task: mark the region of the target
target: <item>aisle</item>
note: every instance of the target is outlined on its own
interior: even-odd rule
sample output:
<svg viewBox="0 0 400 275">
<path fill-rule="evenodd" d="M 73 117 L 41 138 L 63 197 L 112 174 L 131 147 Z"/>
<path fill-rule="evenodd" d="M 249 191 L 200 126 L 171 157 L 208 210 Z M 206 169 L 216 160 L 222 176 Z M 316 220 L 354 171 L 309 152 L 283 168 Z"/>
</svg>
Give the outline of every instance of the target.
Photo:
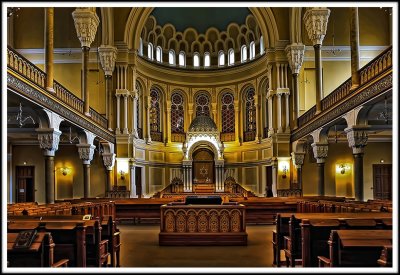
<svg viewBox="0 0 400 275">
<path fill-rule="evenodd" d="M 272 267 L 272 235 L 273 225 L 247 225 L 248 241 L 248 246 L 187 246 L 183 247 L 175 246 L 159 246 L 158 241 L 159 225 L 137 225 L 121 224 L 119 227 L 121 231 L 121 267 L 202 267 Z"/>
</svg>

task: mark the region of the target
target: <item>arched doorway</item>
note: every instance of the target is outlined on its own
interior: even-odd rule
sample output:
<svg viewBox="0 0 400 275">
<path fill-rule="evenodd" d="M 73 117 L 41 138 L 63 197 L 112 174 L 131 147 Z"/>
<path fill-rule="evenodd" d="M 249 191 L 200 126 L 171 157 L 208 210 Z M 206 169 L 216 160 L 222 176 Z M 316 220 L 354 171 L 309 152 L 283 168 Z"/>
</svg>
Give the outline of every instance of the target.
<svg viewBox="0 0 400 275">
<path fill-rule="evenodd" d="M 193 176 L 194 192 L 215 192 L 215 172 L 214 153 L 210 149 L 206 148 L 200 148 L 193 153 Z"/>
</svg>

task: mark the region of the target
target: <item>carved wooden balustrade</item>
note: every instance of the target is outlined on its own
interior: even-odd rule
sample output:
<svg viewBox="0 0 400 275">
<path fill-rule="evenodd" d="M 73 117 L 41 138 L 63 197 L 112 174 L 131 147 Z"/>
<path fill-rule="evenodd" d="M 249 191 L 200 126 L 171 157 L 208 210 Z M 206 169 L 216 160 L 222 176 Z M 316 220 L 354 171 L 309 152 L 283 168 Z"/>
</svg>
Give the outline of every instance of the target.
<svg viewBox="0 0 400 275">
<path fill-rule="evenodd" d="M 292 132 L 291 140 L 296 140 L 306 135 L 321 126 L 316 124 L 315 122 L 322 124 L 325 120 L 328 122 L 327 114 L 332 113 L 331 117 L 333 118 L 345 113 L 347 109 L 356 107 L 349 104 L 361 104 L 377 95 L 386 91 L 392 87 L 392 73 L 390 73 L 392 66 L 392 47 L 388 48 L 358 71 L 358 73 L 360 80 L 360 86 L 352 90 L 351 88 L 352 84 L 351 77 L 345 81 L 331 93 L 321 100 L 321 113 L 316 114 L 316 106 L 314 106 L 298 118 L 298 123 L 299 127 Z M 361 92 L 363 95 L 356 98 Z M 351 98 L 354 102 L 349 102 Z M 311 127 L 310 124 L 315 124 Z M 320 118 L 325 117 L 324 120 Z"/>
<path fill-rule="evenodd" d="M 32 82 L 41 88 L 37 90 L 48 96 L 54 96 L 65 104 L 83 115 L 83 110 L 84 102 L 59 83 L 56 81 L 54 81 L 53 88 L 55 93 L 48 92 L 46 89 L 46 73 L 37 67 L 28 60 L 21 55 L 16 51 L 9 46 L 7 49 L 7 66 L 15 72 L 22 76 L 29 81 Z M 92 120 L 104 128 L 107 128 L 107 119 L 97 112 L 91 108 L 90 108 L 89 112 Z"/>
</svg>

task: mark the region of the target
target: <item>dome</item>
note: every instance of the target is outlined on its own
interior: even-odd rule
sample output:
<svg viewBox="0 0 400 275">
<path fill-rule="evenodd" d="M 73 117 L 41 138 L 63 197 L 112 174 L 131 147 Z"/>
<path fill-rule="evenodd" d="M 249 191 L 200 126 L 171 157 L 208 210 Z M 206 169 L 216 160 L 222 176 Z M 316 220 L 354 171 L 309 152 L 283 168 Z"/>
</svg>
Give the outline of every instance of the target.
<svg viewBox="0 0 400 275">
<path fill-rule="evenodd" d="M 214 132 L 218 131 L 215 123 L 210 116 L 200 115 L 195 118 L 190 125 L 189 130 L 189 132 Z"/>
</svg>

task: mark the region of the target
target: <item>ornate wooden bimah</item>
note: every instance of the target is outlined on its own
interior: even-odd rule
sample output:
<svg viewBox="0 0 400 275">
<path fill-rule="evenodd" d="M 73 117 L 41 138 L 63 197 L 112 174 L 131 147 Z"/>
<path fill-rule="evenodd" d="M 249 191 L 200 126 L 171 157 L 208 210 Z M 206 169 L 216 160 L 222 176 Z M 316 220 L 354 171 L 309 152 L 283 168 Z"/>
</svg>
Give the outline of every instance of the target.
<svg viewBox="0 0 400 275">
<path fill-rule="evenodd" d="M 202 197 L 197 200 L 194 197 L 187 201 L 192 203 L 174 202 L 161 206 L 161 218 L 159 240 L 159 245 L 247 245 L 247 238 L 245 218 L 245 206 L 237 203 L 221 204 L 215 204 L 216 200 L 214 197 L 210 199 L 211 204 L 201 204 L 193 203 L 200 200 L 207 203 L 207 198 Z"/>
</svg>

